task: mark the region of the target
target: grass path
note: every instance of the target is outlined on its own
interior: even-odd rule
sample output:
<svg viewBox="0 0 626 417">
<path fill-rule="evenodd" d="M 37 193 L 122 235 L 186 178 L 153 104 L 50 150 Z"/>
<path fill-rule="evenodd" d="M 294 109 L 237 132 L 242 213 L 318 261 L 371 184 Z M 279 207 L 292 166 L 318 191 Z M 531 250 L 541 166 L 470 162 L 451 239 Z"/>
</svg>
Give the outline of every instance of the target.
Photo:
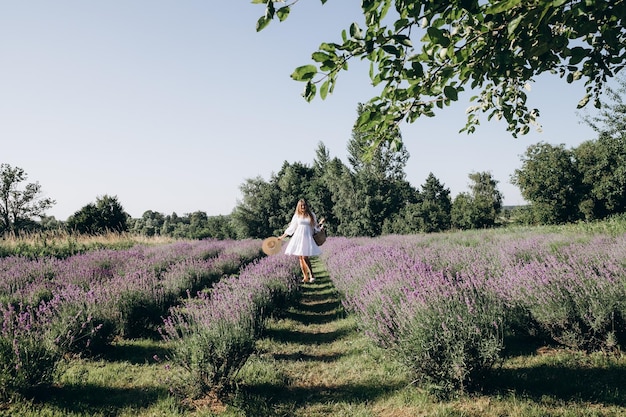
<svg viewBox="0 0 626 417">
<path fill-rule="evenodd" d="M 316 279 L 315 283 L 303 285 L 300 300 L 288 309 L 283 316 L 272 319 L 268 324 L 266 335 L 257 344 L 258 354 L 253 357 L 242 371 L 242 378 L 245 382 L 247 395 L 239 406 L 246 409 L 246 415 L 269 416 L 367 416 L 384 414 L 384 409 L 373 410 L 373 404 L 378 403 L 390 394 L 408 386 L 407 378 L 397 367 L 383 357 L 381 351 L 372 347 L 364 336 L 357 332 L 354 318 L 345 315 L 333 285 L 320 261 L 314 261 L 313 268 Z"/>
</svg>

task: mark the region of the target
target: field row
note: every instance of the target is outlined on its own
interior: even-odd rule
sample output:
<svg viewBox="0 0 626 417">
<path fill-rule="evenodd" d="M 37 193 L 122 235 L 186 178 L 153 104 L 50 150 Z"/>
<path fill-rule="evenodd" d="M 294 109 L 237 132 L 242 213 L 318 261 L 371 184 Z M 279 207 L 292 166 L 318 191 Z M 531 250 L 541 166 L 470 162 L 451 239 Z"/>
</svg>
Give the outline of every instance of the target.
<svg viewBox="0 0 626 417">
<path fill-rule="evenodd" d="M 286 298 L 292 288 L 291 281 L 296 264 L 293 259 L 282 257 L 276 259 L 262 258 L 259 240 L 240 241 L 207 241 L 181 242 L 157 246 L 138 246 L 122 250 L 98 250 L 62 259 L 50 257 L 35 259 L 13 256 L 0 259 L 0 313 L 2 320 L 0 340 L 0 397 L 4 398 L 53 381 L 55 369 L 63 358 L 96 356 L 106 352 L 114 340 L 141 337 L 164 337 L 173 347 L 173 361 L 197 374 L 190 358 L 185 357 L 183 351 L 197 348 L 198 340 L 193 337 L 222 328 L 229 331 L 235 344 L 240 342 L 244 331 L 253 339 L 260 328 L 263 310 L 270 311 L 272 304 Z M 202 377 L 201 384 L 219 384 L 225 382 L 221 375 L 230 371 L 221 370 Z M 229 340 L 223 332 L 212 343 L 229 344 Z M 209 352 L 215 362 L 219 361 L 224 352 Z M 215 368 L 225 368 L 223 362 Z"/>
<path fill-rule="evenodd" d="M 360 327 L 376 344 L 392 351 L 414 374 L 416 380 L 440 393 L 458 392 L 480 388 L 493 366 L 501 362 L 509 341 L 521 336 L 586 352 L 618 353 L 626 340 L 626 236 L 614 237 L 586 235 L 544 234 L 501 234 L 486 231 L 477 233 L 401 236 L 390 236 L 372 239 L 329 239 L 323 259 L 348 312 L 356 315 Z"/>
</svg>

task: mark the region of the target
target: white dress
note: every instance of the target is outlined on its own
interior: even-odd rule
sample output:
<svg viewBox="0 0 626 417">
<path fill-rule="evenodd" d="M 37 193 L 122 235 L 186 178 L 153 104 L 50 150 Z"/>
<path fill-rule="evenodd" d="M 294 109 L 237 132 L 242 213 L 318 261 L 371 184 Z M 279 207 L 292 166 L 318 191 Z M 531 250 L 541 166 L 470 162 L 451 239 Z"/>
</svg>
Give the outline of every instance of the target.
<svg viewBox="0 0 626 417">
<path fill-rule="evenodd" d="M 314 228 L 311 225 L 311 220 L 307 217 L 301 217 L 296 214 L 294 214 L 289 226 L 284 233 L 287 235 L 292 235 L 285 249 L 285 254 L 289 255 L 306 256 L 317 256 L 321 254 L 321 251 L 319 247 L 315 242 L 313 238 L 313 232 Z M 315 214 L 313 214 L 313 223 L 317 225 Z"/>
</svg>

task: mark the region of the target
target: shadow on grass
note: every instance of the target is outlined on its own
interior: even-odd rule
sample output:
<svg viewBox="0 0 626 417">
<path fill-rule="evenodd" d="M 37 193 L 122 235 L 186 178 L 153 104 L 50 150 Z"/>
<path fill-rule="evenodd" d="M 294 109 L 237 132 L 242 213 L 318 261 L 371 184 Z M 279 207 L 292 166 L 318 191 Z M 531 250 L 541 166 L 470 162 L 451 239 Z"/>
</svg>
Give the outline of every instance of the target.
<svg viewBox="0 0 626 417">
<path fill-rule="evenodd" d="M 86 415 L 117 415 L 119 411 L 128 408 L 138 409 L 148 407 L 169 395 L 167 389 L 158 387 L 148 388 L 114 388 L 91 384 L 85 384 L 75 385 L 69 384 L 67 385 L 42 388 L 32 393 L 35 401 L 52 405 L 69 413 L 78 413 Z"/>
<path fill-rule="evenodd" d="M 281 385 L 263 384 L 248 386 L 238 392 L 232 400 L 232 404 L 244 411 L 246 416 L 264 417 L 277 416 L 299 416 L 297 410 L 303 406 L 312 407 L 316 405 L 324 405 L 342 403 L 356 403 L 371 402 L 392 392 L 404 388 L 404 384 L 389 384 L 384 381 L 377 381 L 370 384 L 357 384 L 330 386 L 288 387 Z"/>
<path fill-rule="evenodd" d="M 283 316 L 305 325 L 318 324 L 326 324 L 345 317 L 345 312 L 342 304 L 327 273 L 322 273 L 318 270 L 316 274 L 317 278 L 314 283 L 306 283 L 302 284 L 301 295 L 297 301 L 297 304 L 285 311 Z"/>
<path fill-rule="evenodd" d="M 153 341 L 139 340 L 141 341 L 126 341 L 122 343 L 112 345 L 102 356 L 102 359 L 111 362 L 127 362 L 134 365 L 151 364 L 155 362 L 154 356 L 156 356 L 161 359 L 166 357 L 169 351 L 164 347 Z"/>
<path fill-rule="evenodd" d="M 324 362 L 327 363 L 333 362 L 342 356 L 341 354 L 318 355 L 311 355 L 301 352 L 297 352 L 290 354 L 276 354 L 272 356 L 277 360 L 292 361 Z"/>
<path fill-rule="evenodd" d="M 555 363 L 550 363 L 509 369 L 495 369 L 484 385 L 484 394 L 503 395 L 509 393 L 539 401 L 547 397 L 551 397 L 563 401 L 575 400 L 596 403 L 611 404 L 622 407 L 626 406 L 626 365 L 618 365 L 614 364 L 607 367 L 589 366 L 571 366 Z M 545 337 L 523 336 L 509 336 L 506 341 L 506 348 L 502 355 L 506 358 L 532 356 L 541 351 L 560 351 L 560 347 Z"/>
<path fill-rule="evenodd" d="M 505 348 L 502 353 L 504 358 L 510 358 L 520 356 L 526 356 L 531 355 L 541 348 L 546 347 L 550 348 L 559 346 L 557 344 L 553 343 L 547 338 L 525 335 L 513 335 L 505 337 Z"/>
<path fill-rule="evenodd" d="M 297 311 L 286 311 L 283 316 L 305 325 L 318 324 L 326 324 L 345 317 L 345 314 L 340 302 L 328 301 L 328 302 L 312 305 Z"/>
<path fill-rule="evenodd" d="M 321 333 L 307 332 L 285 329 L 267 329 L 265 332 L 265 336 L 281 343 L 288 343 L 309 344 L 311 345 L 329 343 L 339 340 L 352 333 L 349 329 L 340 329 L 333 331 Z"/>
<path fill-rule="evenodd" d="M 493 375 L 485 385 L 485 394 L 495 394 L 499 395 L 510 393 L 529 398 L 539 402 L 545 398 L 550 397 L 565 401 L 575 400 L 595 403 L 610 404 L 622 407 L 626 406 L 626 367 L 594 368 L 583 368 L 554 365 L 540 365 L 542 366 L 511 369 L 499 369 L 494 371 Z"/>
</svg>

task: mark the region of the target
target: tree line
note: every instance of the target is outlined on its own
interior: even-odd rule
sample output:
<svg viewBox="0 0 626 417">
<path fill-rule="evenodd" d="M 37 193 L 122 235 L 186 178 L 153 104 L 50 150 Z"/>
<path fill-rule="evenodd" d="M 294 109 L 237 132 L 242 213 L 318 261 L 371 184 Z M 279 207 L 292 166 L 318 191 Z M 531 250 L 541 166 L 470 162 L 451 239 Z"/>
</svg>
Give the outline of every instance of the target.
<svg viewBox="0 0 626 417">
<path fill-rule="evenodd" d="M 626 77 L 620 77 L 617 88 L 608 88 L 606 92 L 608 99 L 597 116 L 584 118 L 585 122 L 597 132 L 598 139 L 585 141 L 575 148 L 568 149 L 563 145 L 553 145 L 542 143 L 529 146 L 522 159 L 522 167 L 514 172 L 512 183 L 518 186 L 523 197 L 531 203 L 520 214 L 520 218 L 527 223 L 538 224 L 553 224 L 601 219 L 626 212 L 626 104 L 623 99 L 626 94 Z"/>
<path fill-rule="evenodd" d="M 431 172 L 418 189 L 406 180 L 404 169 L 409 158 L 399 130 L 394 131 L 395 141 L 377 141 L 377 135 L 359 128 L 356 123 L 347 146 L 348 154 L 347 163 L 332 157 L 323 142 L 319 142 L 312 165 L 285 161 L 279 171 L 266 180 L 260 177 L 246 179 L 240 187 L 242 197 L 230 215 L 210 216 L 201 211 L 181 215 L 167 215 L 150 210 L 134 220 L 125 211 L 116 197 L 105 195 L 77 211 L 63 223 L 44 214 L 56 202 L 40 197 L 41 187 L 38 182 L 19 187 L 28 178 L 23 169 L 0 164 L 0 234 L 61 228 L 71 233 L 98 234 L 109 232 L 128 232 L 152 236 L 200 239 L 205 238 L 229 239 L 260 238 L 283 233 L 300 198 L 306 198 L 319 217 L 325 217 L 329 234 L 347 237 L 439 232 L 454 229 L 469 229 L 493 227 L 511 221 L 535 225 L 597 220 L 626 212 L 626 106 L 621 98 L 626 92 L 626 79 L 622 78 L 617 89 L 607 89 L 609 100 L 597 116 L 583 118 L 598 134 L 597 139 L 585 141 L 575 148 L 567 149 L 564 144 L 556 145 L 540 143 L 529 146 L 522 157 L 521 166 L 511 177 L 511 183 L 518 186 L 528 205 L 503 213 L 502 196 L 490 171 L 469 173 L 469 191 L 460 193 L 453 199 L 448 188 Z M 359 117 L 365 108 L 358 106 Z"/>
</svg>

